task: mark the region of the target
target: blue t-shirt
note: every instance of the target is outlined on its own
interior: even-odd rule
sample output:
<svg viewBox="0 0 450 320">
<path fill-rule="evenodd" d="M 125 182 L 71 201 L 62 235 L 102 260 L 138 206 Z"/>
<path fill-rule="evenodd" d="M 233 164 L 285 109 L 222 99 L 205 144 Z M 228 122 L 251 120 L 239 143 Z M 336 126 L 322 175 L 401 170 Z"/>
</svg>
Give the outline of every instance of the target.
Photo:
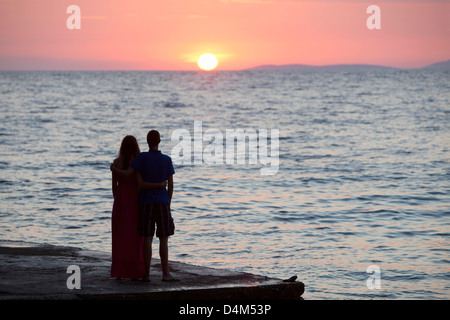
<svg viewBox="0 0 450 320">
<path fill-rule="evenodd" d="M 139 171 L 144 181 L 154 183 L 159 183 L 168 180 L 169 176 L 173 175 L 175 172 L 173 167 L 171 158 L 157 150 L 150 150 L 147 152 L 141 152 L 130 165 L 135 170 Z M 167 189 L 160 188 L 162 189 L 141 189 L 139 196 L 139 203 L 170 203 Z"/>
</svg>

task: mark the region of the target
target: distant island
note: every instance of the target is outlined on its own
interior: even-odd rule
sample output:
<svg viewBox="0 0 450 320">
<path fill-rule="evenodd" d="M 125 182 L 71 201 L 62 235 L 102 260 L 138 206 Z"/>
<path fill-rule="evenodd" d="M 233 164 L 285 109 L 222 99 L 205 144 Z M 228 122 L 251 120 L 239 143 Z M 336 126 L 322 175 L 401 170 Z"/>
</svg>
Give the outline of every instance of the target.
<svg viewBox="0 0 450 320">
<path fill-rule="evenodd" d="M 444 61 L 436 63 L 430 65 L 425 67 L 426 68 L 443 69 L 450 69 L 450 60 L 446 60 L 448 61 Z"/>
<path fill-rule="evenodd" d="M 317 70 L 324 69 L 328 70 L 351 69 L 402 69 L 400 68 L 391 67 L 375 65 L 357 64 L 342 64 L 334 65 L 316 66 L 300 64 L 287 64 L 285 65 L 263 65 L 250 68 L 246 69 L 247 70 L 300 70 Z M 450 60 L 436 63 L 417 69 L 450 69 Z"/>
</svg>

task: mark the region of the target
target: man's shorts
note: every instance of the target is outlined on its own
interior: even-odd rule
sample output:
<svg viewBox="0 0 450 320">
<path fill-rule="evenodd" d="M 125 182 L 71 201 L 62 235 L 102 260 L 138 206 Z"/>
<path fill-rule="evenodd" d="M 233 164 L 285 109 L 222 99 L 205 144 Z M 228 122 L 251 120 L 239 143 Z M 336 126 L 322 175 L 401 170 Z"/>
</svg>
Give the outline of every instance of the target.
<svg viewBox="0 0 450 320">
<path fill-rule="evenodd" d="M 139 232 L 141 236 L 149 237 L 153 237 L 155 233 L 155 223 L 156 225 L 156 236 L 159 238 L 164 238 L 170 236 L 174 234 L 175 228 L 174 222 L 172 216 L 171 217 L 170 205 L 166 203 L 147 203 L 143 204 L 139 204 Z"/>
</svg>

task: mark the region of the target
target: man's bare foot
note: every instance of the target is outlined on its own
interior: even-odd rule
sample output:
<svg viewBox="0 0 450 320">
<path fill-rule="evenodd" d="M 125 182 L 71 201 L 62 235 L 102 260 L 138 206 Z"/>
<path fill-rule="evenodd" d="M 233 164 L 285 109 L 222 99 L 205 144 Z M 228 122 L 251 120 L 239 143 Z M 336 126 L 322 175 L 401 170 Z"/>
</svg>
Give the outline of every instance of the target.
<svg viewBox="0 0 450 320">
<path fill-rule="evenodd" d="M 170 274 L 166 275 L 163 275 L 162 280 L 162 281 L 167 282 L 171 282 L 178 281 L 180 280 L 175 278 Z"/>
</svg>

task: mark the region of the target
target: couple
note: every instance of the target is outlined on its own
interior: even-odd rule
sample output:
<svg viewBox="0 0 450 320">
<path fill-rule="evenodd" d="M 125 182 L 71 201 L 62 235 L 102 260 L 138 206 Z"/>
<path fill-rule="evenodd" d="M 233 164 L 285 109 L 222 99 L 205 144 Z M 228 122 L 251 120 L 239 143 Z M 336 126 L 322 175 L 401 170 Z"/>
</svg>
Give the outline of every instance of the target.
<svg viewBox="0 0 450 320">
<path fill-rule="evenodd" d="M 152 242 L 156 227 L 156 235 L 159 239 L 160 243 L 159 251 L 161 260 L 162 272 L 162 281 L 178 281 L 169 273 L 168 256 L 168 237 L 174 234 L 175 227 L 171 214 L 170 207 L 173 191 L 173 179 L 174 169 L 170 157 L 161 153 L 158 149 L 160 141 L 160 135 L 158 131 L 152 130 L 147 133 L 147 141 L 150 151 L 141 153 L 136 138 L 132 136 L 126 136 L 122 141 L 118 158 L 111 164 L 112 178 L 112 188 L 114 199 L 112 214 L 112 254 L 111 277 L 121 278 L 141 279 L 149 282 L 150 267 L 152 252 Z"/>
</svg>

